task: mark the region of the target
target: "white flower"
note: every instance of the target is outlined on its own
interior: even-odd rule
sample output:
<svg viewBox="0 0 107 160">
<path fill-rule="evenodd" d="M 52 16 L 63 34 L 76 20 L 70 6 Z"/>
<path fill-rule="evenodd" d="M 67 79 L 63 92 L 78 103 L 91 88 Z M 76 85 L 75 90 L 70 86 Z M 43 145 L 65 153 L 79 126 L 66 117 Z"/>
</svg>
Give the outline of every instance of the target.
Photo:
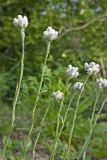
<svg viewBox="0 0 107 160">
<path fill-rule="evenodd" d="M 52 93 L 52 94 L 55 98 L 57 100 L 61 100 L 62 99 L 64 95 L 63 92 L 62 92 L 58 90 L 58 91 Z"/>
<path fill-rule="evenodd" d="M 16 27 L 20 27 L 21 29 L 25 29 L 28 25 L 28 20 L 26 16 L 18 15 L 16 19 L 15 17 L 13 20 L 13 25 Z"/>
<path fill-rule="evenodd" d="M 73 85 L 73 89 L 76 90 L 82 90 L 83 92 L 84 88 L 83 83 L 79 82 L 77 82 Z"/>
<path fill-rule="evenodd" d="M 100 69 L 99 64 L 94 63 L 96 62 L 92 62 L 88 64 L 89 63 L 86 63 L 84 64 L 84 68 L 86 71 L 88 75 L 90 75 L 97 74 L 99 71 L 99 67 Z"/>
<path fill-rule="evenodd" d="M 79 67 L 73 67 L 72 65 L 68 65 L 67 70 L 66 69 L 67 76 L 72 77 L 77 77 L 79 75 L 78 68 Z"/>
<path fill-rule="evenodd" d="M 102 89 L 106 87 L 107 87 L 107 79 L 105 79 L 101 77 L 102 78 L 97 79 L 96 82 L 98 85 L 100 89 Z"/>
<path fill-rule="evenodd" d="M 54 31 L 56 30 L 54 29 L 53 28 L 49 26 L 46 30 L 46 31 L 43 32 L 43 37 L 49 40 L 50 41 L 51 41 L 57 38 L 58 36 L 58 31 Z"/>
</svg>

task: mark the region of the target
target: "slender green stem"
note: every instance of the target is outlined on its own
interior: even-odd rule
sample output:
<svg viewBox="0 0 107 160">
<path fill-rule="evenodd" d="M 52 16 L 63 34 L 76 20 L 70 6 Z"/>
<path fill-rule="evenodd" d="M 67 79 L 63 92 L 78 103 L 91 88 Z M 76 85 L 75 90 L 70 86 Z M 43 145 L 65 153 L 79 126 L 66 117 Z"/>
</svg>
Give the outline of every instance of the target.
<svg viewBox="0 0 107 160">
<path fill-rule="evenodd" d="M 68 151 L 66 152 L 64 157 L 63 160 L 66 160 L 66 157 L 70 149 L 72 139 L 73 133 L 75 127 L 76 117 L 77 119 L 77 114 L 79 106 L 80 99 L 82 94 L 83 90 L 81 90 L 79 95 L 78 98 L 75 111 L 72 125 L 69 136 L 68 145 Z M 84 87 L 83 85 L 84 88 L 89 78 L 89 76 L 88 76 L 85 81 L 84 83 Z"/>
<path fill-rule="evenodd" d="M 43 66 L 41 78 L 39 87 L 38 92 L 36 98 L 35 103 L 32 114 L 32 123 L 29 134 L 30 136 L 32 133 L 32 131 L 34 126 L 35 116 L 35 112 L 39 99 L 42 86 L 43 82 L 45 69 L 48 57 L 50 50 L 50 43 L 52 42 L 48 42 L 47 49 L 47 50 L 44 63 Z"/>
<path fill-rule="evenodd" d="M 76 93 L 74 93 L 72 97 L 71 97 L 66 111 L 63 119 L 63 123 L 61 127 L 60 131 L 58 135 L 58 140 L 60 138 L 62 131 L 64 127 L 67 116 L 68 113 L 72 102 L 74 98 L 76 95 Z"/>
<path fill-rule="evenodd" d="M 73 122 L 70 133 L 69 137 L 68 146 L 68 147 L 70 151 L 70 147 L 72 138 L 75 125 L 77 114 L 79 106 L 80 100 L 83 90 L 81 90 L 78 98 L 76 107 L 74 115 Z M 88 77 L 85 82 L 84 84 L 84 88 L 87 82 L 89 77 Z"/>
<path fill-rule="evenodd" d="M 22 49 L 21 65 L 20 73 L 19 82 L 17 84 L 14 98 L 13 103 L 12 107 L 13 105 L 12 116 L 11 127 L 10 132 L 6 139 L 6 141 L 4 147 L 3 154 L 3 158 L 4 158 L 7 146 L 8 141 L 11 135 L 14 128 L 15 116 L 16 107 L 19 95 L 22 81 L 24 68 L 24 44 L 25 34 L 23 28 L 21 31 L 21 35 Z"/>
<path fill-rule="evenodd" d="M 96 109 L 97 104 L 100 94 L 100 93 L 99 91 L 95 101 L 92 114 L 90 121 L 90 130 L 91 130 L 94 118 Z"/>
<path fill-rule="evenodd" d="M 44 77 L 45 69 L 46 65 L 50 50 L 50 46 L 51 42 L 49 41 L 47 45 L 47 49 L 45 58 L 42 71 L 41 78 L 38 90 L 35 102 L 34 107 L 32 113 L 32 122 L 29 132 L 27 140 L 27 141 L 26 145 L 28 142 L 32 133 L 34 127 L 35 117 L 35 113 L 39 99 L 42 86 Z M 27 145 L 25 147 L 25 152 L 26 154 L 27 146 Z"/>
<path fill-rule="evenodd" d="M 55 154 L 57 146 L 58 139 L 60 138 L 62 131 L 64 127 L 67 116 L 68 113 L 72 102 L 76 94 L 76 92 L 70 100 L 66 111 L 64 117 L 62 125 L 57 137 L 55 145 L 54 153 L 53 158 L 54 159 Z"/>
<path fill-rule="evenodd" d="M 53 160 L 54 160 L 56 150 L 58 141 L 58 135 L 60 123 L 60 119 L 61 113 L 63 106 L 65 94 L 69 81 L 69 80 L 68 78 L 65 85 L 64 94 L 64 95 L 61 101 L 59 110 L 57 118 L 57 124 L 56 129 L 55 140 L 55 144 L 54 149 L 52 155 L 50 159 Z"/>
<path fill-rule="evenodd" d="M 96 117 L 92 127 L 90 131 L 90 133 L 87 138 L 81 151 L 79 154 L 78 159 L 76 160 L 78 160 L 82 157 L 81 156 L 84 152 L 88 146 L 88 145 L 90 141 L 91 136 L 93 132 L 93 131 L 98 119 L 99 119 L 100 114 L 104 106 L 107 101 L 107 97 L 106 97 L 101 106 Z"/>
<path fill-rule="evenodd" d="M 76 117 L 77 117 L 77 113 L 78 109 L 81 96 L 82 92 L 80 92 L 77 102 L 76 110 L 75 110 L 73 122 L 72 128 L 71 128 L 69 137 L 68 146 L 69 151 L 70 149 L 70 147 L 72 138 L 75 125 Z"/>
<path fill-rule="evenodd" d="M 92 124 L 93 126 L 93 122 L 95 114 L 97 104 L 100 94 L 100 93 L 99 91 L 96 97 L 96 99 L 94 105 L 93 110 L 90 121 L 90 133 L 91 131 L 92 126 L 93 128 Z M 86 155 L 87 148 L 85 148 L 85 150 L 83 154 L 83 160 L 85 159 Z"/>
<path fill-rule="evenodd" d="M 47 114 L 49 111 L 51 105 L 49 104 L 44 114 L 40 127 L 37 137 L 34 143 L 33 152 L 33 160 L 35 159 L 35 153 L 36 155 L 35 151 L 37 144 L 38 141 L 43 127 L 43 125 L 45 121 Z"/>
<path fill-rule="evenodd" d="M 17 84 L 15 96 L 13 103 L 13 107 L 12 118 L 12 129 L 14 127 L 15 117 L 15 112 L 18 99 L 20 91 L 22 80 L 24 68 L 24 44 L 25 34 L 23 30 L 21 32 L 22 46 L 22 52 L 21 65 L 21 70 L 20 74 L 19 83 Z"/>
<path fill-rule="evenodd" d="M 85 150 L 83 155 L 83 159 L 81 160 L 85 160 L 86 154 L 86 150 Z"/>
</svg>

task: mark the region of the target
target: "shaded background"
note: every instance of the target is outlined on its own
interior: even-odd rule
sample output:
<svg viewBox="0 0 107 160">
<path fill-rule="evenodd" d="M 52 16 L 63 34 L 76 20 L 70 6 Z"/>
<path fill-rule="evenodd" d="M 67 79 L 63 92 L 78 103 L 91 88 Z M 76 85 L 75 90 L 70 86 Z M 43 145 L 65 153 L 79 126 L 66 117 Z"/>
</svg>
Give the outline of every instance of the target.
<svg viewBox="0 0 107 160">
<path fill-rule="evenodd" d="M 2 140 L 9 131 L 9 127 L 11 115 L 13 96 L 14 98 L 15 87 L 19 77 L 20 69 L 21 46 L 20 33 L 14 27 L 12 23 L 14 17 L 15 17 L 19 14 L 28 16 L 29 24 L 26 30 L 25 53 L 25 65 L 23 81 L 20 95 L 17 107 L 17 113 L 15 129 L 13 136 L 13 140 L 8 147 L 9 153 L 8 155 L 15 155 L 14 151 L 18 150 L 20 153 L 20 141 L 22 141 L 26 135 L 31 123 L 31 114 L 40 79 L 42 65 L 46 51 L 46 43 L 42 36 L 43 31 L 49 26 L 51 26 L 59 31 L 59 37 L 56 41 L 52 42 L 51 48 L 51 52 L 45 72 L 44 84 L 42 89 L 43 95 L 38 105 L 38 109 L 35 116 L 37 117 L 36 124 L 35 126 L 40 125 L 41 119 L 45 109 L 49 105 L 48 100 L 52 92 L 57 89 L 63 89 L 65 82 L 65 70 L 67 65 L 70 64 L 78 66 L 81 73 L 79 79 L 85 80 L 86 75 L 83 69 L 84 62 L 96 61 L 101 67 L 101 75 L 106 77 L 107 47 L 107 0 L 20 0 L 1 0 L 0 3 L 0 71 L 0 136 Z M 83 143 L 89 131 L 89 120 L 97 90 L 94 83 L 90 80 L 81 101 L 77 124 L 73 141 L 73 153 L 75 156 Z M 105 106 L 95 130 L 92 139 L 90 146 L 88 149 L 88 153 L 87 157 L 92 159 L 94 156 L 98 159 L 107 158 L 107 110 Z M 54 102 L 52 104 L 51 110 L 48 114 L 42 137 L 41 143 L 46 144 L 46 139 L 53 139 L 55 134 L 56 118 L 59 105 Z M 61 138 L 63 142 L 67 142 L 68 133 L 71 125 L 73 112 L 72 114 L 72 110 L 69 114 L 67 122 Z M 98 108 L 103 100 L 103 96 L 98 103 Z M 65 103 L 65 107 L 69 99 L 70 92 L 68 94 L 68 98 Z M 76 101 L 74 101 L 71 107 L 75 106 Z M 38 132 L 38 128 L 36 127 L 35 132 Z M 35 137 L 35 133 L 33 137 Z"/>
</svg>

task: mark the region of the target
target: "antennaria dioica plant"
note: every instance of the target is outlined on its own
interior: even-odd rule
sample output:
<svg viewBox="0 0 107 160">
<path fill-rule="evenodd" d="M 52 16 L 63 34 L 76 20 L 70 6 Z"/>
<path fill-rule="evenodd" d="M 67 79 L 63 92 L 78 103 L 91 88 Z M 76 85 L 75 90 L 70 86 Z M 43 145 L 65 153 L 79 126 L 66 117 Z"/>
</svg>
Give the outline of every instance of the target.
<svg viewBox="0 0 107 160">
<path fill-rule="evenodd" d="M 47 49 L 44 62 L 42 71 L 41 78 L 38 90 L 36 97 L 35 103 L 34 106 L 32 113 L 32 122 L 31 127 L 29 131 L 28 137 L 25 147 L 24 154 L 24 158 L 21 159 L 23 159 L 27 158 L 26 157 L 27 146 L 30 140 L 30 136 L 31 137 L 34 126 L 35 118 L 35 113 L 39 99 L 41 90 L 43 84 L 45 69 L 48 58 L 50 52 L 50 48 L 51 42 L 57 38 L 58 34 L 58 32 L 53 29 L 53 28 L 49 26 L 46 30 L 46 31 L 43 32 L 43 36 L 45 40 L 46 38 L 47 42 Z M 36 146 L 38 139 L 38 137 L 34 145 L 35 146 Z M 41 129 L 42 129 L 40 126 L 40 130 L 39 134 L 41 133 Z M 45 117 L 44 117 L 42 122 L 43 124 L 44 120 Z M 46 116 L 47 110 L 45 114 L 44 116 L 45 116 Z M 34 158 L 34 153 L 33 156 Z"/>
<path fill-rule="evenodd" d="M 69 80 L 67 79 L 66 84 L 65 84 L 64 92 L 61 92 L 61 93 L 59 92 L 60 94 L 57 94 L 57 92 L 54 92 L 53 95 L 56 98 L 56 101 L 57 99 L 61 100 L 60 107 L 59 107 L 59 111 L 57 116 L 56 133 L 55 133 L 55 145 L 52 151 L 52 155 L 51 158 L 52 160 L 54 160 L 55 152 L 56 152 L 57 144 L 58 143 L 58 133 L 59 133 L 59 126 L 60 126 L 60 116 L 61 116 L 61 111 L 62 111 L 63 103 L 64 103 L 64 96 L 65 96 L 65 93 L 68 86 Z M 59 95 L 61 94 L 62 96 Z M 54 93 L 56 93 L 55 95 Z M 61 94 L 62 93 L 62 94 Z M 60 98 L 59 97 L 60 97 Z"/>
<path fill-rule="evenodd" d="M 83 154 L 82 160 L 84 160 L 85 157 L 86 156 L 86 152 L 88 145 L 90 141 L 90 138 L 91 138 L 93 131 L 98 120 L 101 112 L 102 110 L 107 101 L 107 96 L 103 102 L 96 116 L 95 120 L 91 128 L 90 132 L 82 148 L 82 150 L 80 150 L 79 156 L 78 156 L 77 160 L 80 160 L 81 156 Z M 84 154 L 85 153 L 85 154 Z M 85 155 L 85 156 L 84 155 Z"/>
<path fill-rule="evenodd" d="M 91 130 L 93 126 L 93 122 L 94 118 L 97 105 L 98 100 L 100 96 L 100 92 L 99 91 L 96 97 L 93 109 L 90 121 L 90 132 L 89 130 L 90 133 L 88 134 L 91 134 Z M 83 160 L 85 160 L 86 154 L 86 148 L 83 154 Z"/>
<path fill-rule="evenodd" d="M 77 114 L 79 106 L 81 96 L 85 86 L 89 78 L 89 77 L 88 75 L 83 85 L 79 90 L 80 90 L 80 93 L 77 100 L 76 108 L 74 114 L 72 125 L 71 129 L 70 130 L 68 142 L 68 147 L 67 152 L 66 150 L 63 158 L 63 160 L 66 160 L 68 156 L 68 154 L 70 150 L 71 144 L 73 133 L 75 127 L 76 117 L 77 119 Z M 78 89 L 78 88 L 77 87 L 77 89 Z"/>
<path fill-rule="evenodd" d="M 61 128 L 58 134 L 58 140 L 60 137 L 65 124 L 68 112 L 69 112 L 72 102 L 74 99 L 77 93 L 76 91 L 73 95 L 74 96 L 71 96 L 69 103 L 65 112 L 65 113 L 62 124 Z"/>
<path fill-rule="evenodd" d="M 53 160 L 54 160 L 55 154 L 57 148 L 58 140 L 62 131 L 61 132 L 62 128 L 59 132 L 60 122 L 61 113 L 63 106 L 64 101 L 66 90 L 67 90 L 70 79 L 71 79 L 78 76 L 79 75 L 78 71 L 78 67 L 73 67 L 72 65 L 68 65 L 66 72 L 67 76 L 67 78 L 65 86 L 63 95 L 60 105 L 58 114 L 57 119 L 57 123 L 55 137 L 55 144 L 54 148 L 52 152 L 53 152 L 51 158 Z M 64 119 L 62 127 L 65 127 L 63 125 L 64 125 L 66 118 L 66 114 L 67 114 L 66 112 Z M 67 106 L 70 107 L 71 101 L 70 104 Z M 55 97 L 56 99 L 56 96 Z"/>
<path fill-rule="evenodd" d="M 81 86 L 82 86 L 80 82 L 79 85 L 77 81 L 77 85 L 73 86 L 78 89 L 79 87 L 80 93 L 77 100 L 76 108 L 74 114 L 72 125 L 69 136 L 68 143 L 68 148 L 66 152 L 65 150 L 64 159 L 63 157 L 64 160 L 68 159 L 67 156 L 68 158 L 68 154 L 70 150 L 72 138 L 75 126 L 76 118 L 77 118 L 77 114 L 79 106 L 81 96 L 85 86 L 90 76 L 97 74 L 99 71 L 99 65 L 94 62 L 89 63 L 91 64 L 86 63 L 84 64 L 84 68 L 88 75 L 84 83 L 82 89 Z"/>
<path fill-rule="evenodd" d="M 15 119 L 15 115 L 16 107 L 20 91 L 21 87 L 22 80 L 23 76 L 24 66 L 24 44 L 25 34 L 25 30 L 28 25 L 28 20 L 26 16 L 18 15 L 17 18 L 14 18 L 13 23 L 14 26 L 18 28 L 21 34 L 22 50 L 21 61 L 21 65 L 20 72 L 19 81 L 16 86 L 15 97 L 14 95 L 13 104 L 12 117 L 10 129 L 10 133 L 9 134 L 6 138 L 4 146 L 3 155 L 3 160 L 4 158 L 7 146 L 8 141 L 11 135 L 14 128 Z"/>
<path fill-rule="evenodd" d="M 96 109 L 98 100 L 100 96 L 103 91 L 104 88 L 107 87 L 107 80 L 102 78 L 100 78 L 96 80 L 97 85 L 98 83 L 99 91 L 96 97 L 95 103 L 93 109 L 92 116 L 91 114 L 90 127 L 89 136 L 87 138 L 84 144 L 82 151 L 81 150 L 78 158 L 78 160 L 83 152 L 83 155 L 82 160 L 85 160 L 87 148 L 90 141 L 91 136 L 97 121 L 101 112 L 103 107 L 107 100 L 107 99 L 106 97 L 101 106 L 101 107 L 98 112 L 95 120 L 94 121 L 95 113 Z"/>
</svg>

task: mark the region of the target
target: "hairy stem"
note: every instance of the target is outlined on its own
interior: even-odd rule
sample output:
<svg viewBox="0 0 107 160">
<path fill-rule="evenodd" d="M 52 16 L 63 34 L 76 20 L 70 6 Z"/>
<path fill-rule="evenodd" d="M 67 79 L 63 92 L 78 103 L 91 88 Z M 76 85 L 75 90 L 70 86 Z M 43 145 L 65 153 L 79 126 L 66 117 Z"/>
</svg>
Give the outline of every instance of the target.
<svg viewBox="0 0 107 160">
<path fill-rule="evenodd" d="M 24 68 L 24 43 L 25 35 L 24 30 L 21 30 L 21 35 L 22 49 L 21 65 L 20 74 L 19 81 L 16 86 L 15 97 L 14 95 L 13 106 L 12 104 L 13 107 L 12 114 L 11 127 L 10 132 L 6 139 L 4 146 L 3 154 L 3 158 L 4 158 L 7 147 L 7 144 L 10 137 L 14 128 L 15 119 L 15 115 L 16 107 L 19 95 L 22 81 Z"/>
<path fill-rule="evenodd" d="M 63 123 L 61 127 L 60 131 L 58 135 L 58 140 L 60 138 L 62 131 L 64 127 L 67 116 L 68 113 L 72 102 L 74 98 L 76 95 L 76 93 L 74 93 L 74 94 L 70 100 L 66 111 L 64 116 Z"/>
<path fill-rule="evenodd" d="M 100 94 L 99 92 L 98 95 L 97 94 L 96 98 L 94 105 L 93 110 L 91 117 L 90 124 L 90 130 L 91 130 L 94 118 L 96 109 L 97 104 Z"/>
<path fill-rule="evenodd" d="M 79 95 L 78 98 L 75 111 L 72 125 L 69 136 L 68 145 L 68 151 L 66 152 L 63 160 L 66 160 L 68 152 L 69 152 L 71 144 L 73 134 L 75 126 L 76 118 L 77 118 L 77 114 L 79 106 L 80 100 L 83 90 L 81 90 Z M 83 87 L 84 88 L 89 78 L 89 76 L 88 76 L 85 81 Z"/>
<path fill-rule="evenodd" d="M 100 114 L 104 106 L 107 101 L 107 97 L 106 97 L 101 106 L 98 112 L 92 127 L 90 131 L 90 133 L 87 138 L 81 151 L 80 152 L 77 160 L 78 160 L 82 157 L 81 156 L 84 152 L 88 146 L 88 145 L 90 141 L 91 136 L 93 132 L 93 131 L 98 119 L 99 119 Z"/>
<path fill-rule="evenodd" d="M 39 99 L 42 86 L 44 77 L 44 73 L 47 61 L 50 50 L 50 42 L 48 42 L 47 49 L 47 50 L 44 63 L 43 67 L 42 72 L 40 83 L 37 95 L 35 103 L 32 114 L 32 123 L 31 128 L 29 134 L 30 136 L 32 133 L 32 132 L 34 125 L 35 116 L 35 112 Z"/>
<path fill-rule="evenodd" d="M 46 65 L 50 50 L 50 46 L 51 42 L 49 41 L 47 45 L 47 49 L 45 58 L 42 71 L 41 78 L 38 90 L 35 102 L 32 113 L 32 122 L 29 132 L 27 140 L 27 143 L 25 144 L 27 144 L 31 136 L 34 126 L 35 118 L 35 113 L 39 99 L 42 86 L 44 77 L 45 69 Z M 25 147 L 25 152 L 26 154 L 27 146 L 27 145 Z"/>
<path fill-rule="evenodd" d="M 95 114 L 97 103 L 100 96 L 100 92 L 99 91 L 96 97 L 96 99 L 94 105 L 93 110 L 90 121 L 90 131 L 88 132 L 91 132 L 91 128 L 93 127 L 93 122 Z M 85 159 L 86 155 L 87 148 L 85 148 L 85 150 L 83 154 L 83 160 Z"/>
<path fill-rule="evenodd" d="M 40 127 L 37 137 L 34 143 L 33 152 L 33 160 L 35 159 L 35 153 L 36 155 L 35 151 L 37 144 L 38 141 L 43 127 L 43 125 L 45 121 L 47 114 L 49 111 L 51 105 L 49 104 L 44 114 Z"/>
<path fill-rule="evenodd" d="M 59 111 L 57 117 L 57 124 L 56 129 L 55 140 L 55 144 L 54 149 L 52 155 L 50 159 L 53 160 L 54 160 L 56 150 L 58 141 L 58 135 L 60 123 L 60 119 L 61 113 L 63 106 L 65 94 L 69 81 L 69 79 L 67 79 L 64 90 L 64 95 L 61 101 Z"/>
</svg>

